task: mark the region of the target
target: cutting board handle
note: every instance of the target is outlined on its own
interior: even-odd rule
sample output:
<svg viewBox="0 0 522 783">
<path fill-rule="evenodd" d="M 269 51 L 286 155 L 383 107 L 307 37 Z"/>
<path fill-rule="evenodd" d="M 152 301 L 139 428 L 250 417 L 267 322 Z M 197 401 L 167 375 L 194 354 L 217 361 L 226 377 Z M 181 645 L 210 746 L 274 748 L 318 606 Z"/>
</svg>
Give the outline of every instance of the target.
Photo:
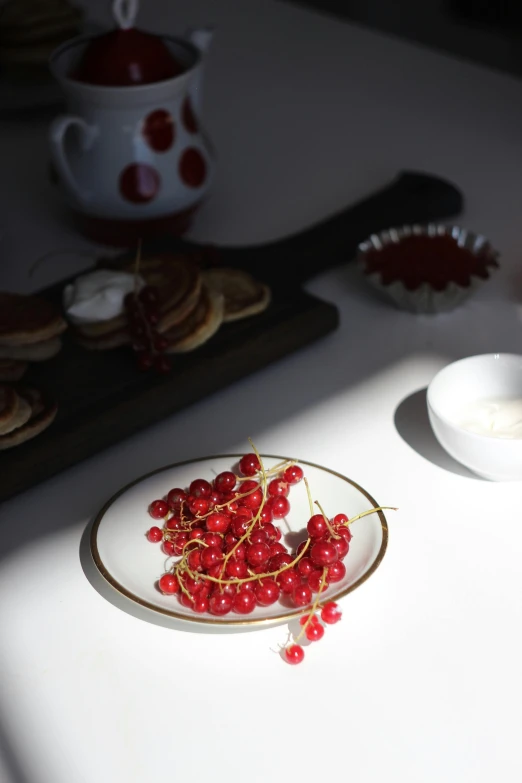
<svg viewBox="0 0 522 783">
<path fill-rule="evenodd" d="M 330 267 L 349 261 L 355 256 L 358 244 L 374 233 L 396 226 L 437 221 L 461 214 L 464 202 L 463 195 L 454 185 L 438 177 L 416 172 L 404 171 L 390 185 L 307 230 L 274 242 L 247 248 L 222 248 L 227 263 L 234 263 L 237 259 L 237 266 L 242 266 L 263 277 L 263 270 L 271 279 L 277 270 L 280 274 L 291 266 L 293 276 L 302 282 Z"/>
</svg>

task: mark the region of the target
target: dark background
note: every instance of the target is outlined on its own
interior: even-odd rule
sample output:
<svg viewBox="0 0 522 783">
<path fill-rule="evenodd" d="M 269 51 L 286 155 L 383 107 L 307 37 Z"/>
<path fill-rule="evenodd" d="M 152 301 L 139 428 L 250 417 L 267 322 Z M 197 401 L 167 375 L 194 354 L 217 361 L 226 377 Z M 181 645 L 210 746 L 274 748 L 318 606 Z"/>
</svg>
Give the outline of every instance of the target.
<svg viewBox="0 0 522 783">
<path fill-rule="evenodd" d="M 295 4 L 311 7 L 389 33 L 426 45 L 517 75 L 522 77 L 522 0 L 289 0 Z"/>
</svg>

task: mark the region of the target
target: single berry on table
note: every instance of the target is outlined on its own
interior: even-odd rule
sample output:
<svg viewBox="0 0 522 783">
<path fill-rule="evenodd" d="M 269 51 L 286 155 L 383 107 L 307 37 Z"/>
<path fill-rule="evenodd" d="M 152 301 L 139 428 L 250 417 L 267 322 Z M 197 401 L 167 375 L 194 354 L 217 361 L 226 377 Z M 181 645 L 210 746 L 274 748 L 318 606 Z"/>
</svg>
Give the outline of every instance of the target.
<svg viewBox="0 0 522 783">
<path fill-rule="evenodd" d="M 300 645 L 294 644 L 285 648 L 284 652 L 284 656 L 286 660 L 289 664 L 294 665 L 298 664 L 302 662 L 304 658 L 304 650 Z"/>
</svg>

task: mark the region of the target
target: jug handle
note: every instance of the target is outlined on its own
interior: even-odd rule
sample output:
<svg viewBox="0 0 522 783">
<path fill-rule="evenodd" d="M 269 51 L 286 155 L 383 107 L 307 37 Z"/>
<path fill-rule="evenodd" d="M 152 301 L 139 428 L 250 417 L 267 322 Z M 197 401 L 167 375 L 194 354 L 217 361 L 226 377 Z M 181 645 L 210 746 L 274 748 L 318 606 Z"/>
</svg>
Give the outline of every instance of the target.
<svg viewBox="0 0 522 783">
<path fill-rule="evenodd" d="M 81 117 L 72 115 L 62 115 L 54 118 L 49 131 L 52 160 L 60 177 L 80 202 L 91 200 L 91 193 L 80 186 L 72 173 L 64 148 L 65 136 L 70 127 L 75 126 L 80 129 L 80 143 L 83 151 L 87 151 L 92 147 L 97 133 L 97 129 L 89 125 Z"/>
</svg>

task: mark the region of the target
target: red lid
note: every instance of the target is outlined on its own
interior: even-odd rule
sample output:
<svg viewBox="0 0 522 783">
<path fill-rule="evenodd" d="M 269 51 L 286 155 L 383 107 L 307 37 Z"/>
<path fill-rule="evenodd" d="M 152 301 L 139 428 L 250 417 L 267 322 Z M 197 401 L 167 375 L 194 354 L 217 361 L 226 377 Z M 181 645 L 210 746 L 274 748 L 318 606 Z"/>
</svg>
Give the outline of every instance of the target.
<svg viewBox="0 0 522 783">
<path fill-rule="evenodd" d="M 161 37 L 132 28 L 118 29 L 92 39 L 87 46 L 80 61 L 70 74 L 70 78 L 89 84 L 107 86 L 133 86 L 153 83 L 176 77 L 185 71 L 184 66 L 174 57 Z"/>
</svg>

